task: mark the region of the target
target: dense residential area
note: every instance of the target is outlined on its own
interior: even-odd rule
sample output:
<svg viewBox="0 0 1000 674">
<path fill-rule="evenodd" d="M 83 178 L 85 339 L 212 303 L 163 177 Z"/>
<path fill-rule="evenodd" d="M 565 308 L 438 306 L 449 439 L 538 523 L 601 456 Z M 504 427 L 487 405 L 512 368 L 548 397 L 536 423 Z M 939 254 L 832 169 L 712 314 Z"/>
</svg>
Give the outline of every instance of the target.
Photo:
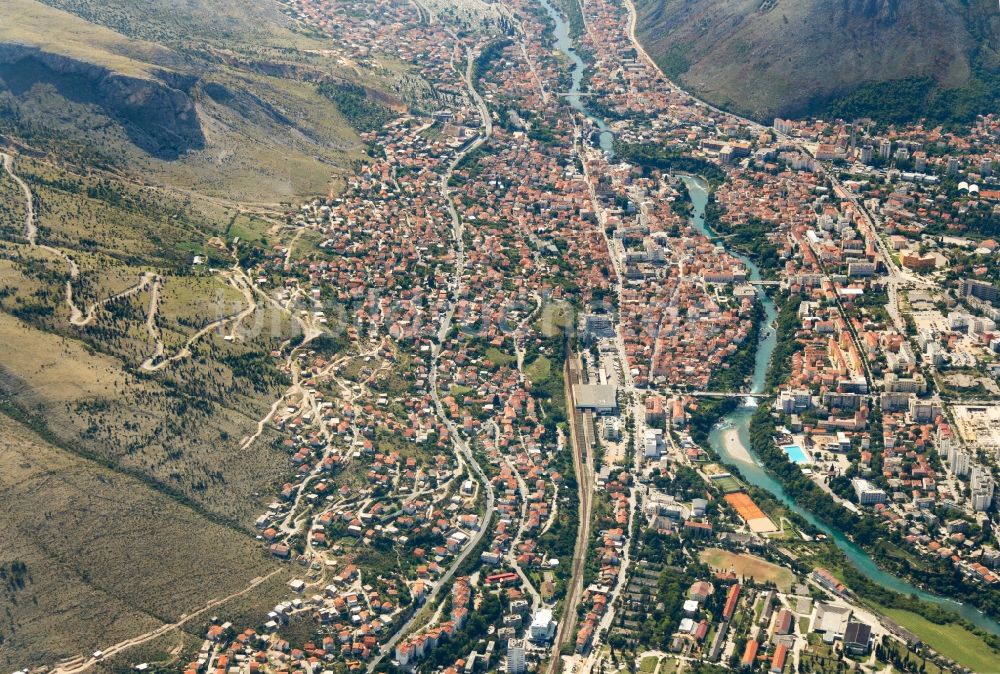
<svg viewBox="0 0 1000 674">
<path fill-rule="evenodd" d="M 97 332 L 122 302 L 154 346 L 133 359 L 143 380 L 170 381 L 187 364 L 248 343 L 264 345 L 251 357 L 271 374 L 249 414 L 217 440 L 245 458 L 267 451 L 269 487 L 247 499 L 244 520 L 215 518 L 242 533 L 255 565 L 248 585 L 206 593 L 171 620 L 154 616 L 147 631 L 20 672 L 182 671 L 188 674 L 444 673 L 579 674 L 990 672 L 1000 669 L 1000 550 L 996 535 L 1000 404 L 1000 118 L 985 114 L 967 125 L 889 125 L 874 119 L 744 119 L 701 102 L 669 80 L 638 41 L 632 0 L 281 0 L 281 12 L 301 31 L 329 45 L 322 55 L 344 68 L 385 71 L 387 81 L 428 83 L 419 100 L 400 105 L 361 87 L 318 85 L 358 126 L 362 155 L 336 174 L 329 190 L 270 215 L 260 231 L 228 229 L 184 259 L 185 275 L 220 285 L 233 309 L 165 342 L 157 314 L 177 283 L 147 269 L 137 285 L 81 311 L 73 301 L 80 266 L 35 226 L 36 181 L 22 179 L 24 157 L 3 151 L 4 187 L 25 213 L 1 233 L 65 265 L 68 325 Z M 26 567 L 0 561 L 0 578 L 14 605 L 31 581 Z M 241 597 L 267 581 L 267 609 L 239 607 Z M 0 621 L 0 648 L 18 638 L 16 620 Z M 234 390 L 245 362 L 230 356 Z"/>
</svg>

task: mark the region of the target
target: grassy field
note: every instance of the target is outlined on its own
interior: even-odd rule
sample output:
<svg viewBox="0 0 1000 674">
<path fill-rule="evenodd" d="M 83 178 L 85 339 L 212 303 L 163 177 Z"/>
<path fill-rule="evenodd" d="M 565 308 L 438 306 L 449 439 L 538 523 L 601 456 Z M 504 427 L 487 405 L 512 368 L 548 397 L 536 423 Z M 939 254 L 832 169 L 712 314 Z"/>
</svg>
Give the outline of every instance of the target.
<svg viewBox="0 0 1000 674">
<path fill-rule="evenodd" d="M 893 651 L 904 663 L 908 663 L 902 668 L 891 666 L 886 670 L 887 674 L 902 674 L 915 671 L 923 672 L 923 674 L 952 674 L 952 670 L 943 668 L 930 660 L 927 660 L 921 656 L 908 650 L 905 646 L 896 642 L 891 642 L 886 645 L 887 649 Z M 985 672 L 981 674 L 989 674 Z"/>
<path fill-rule="evenodd" d="M 915 633 L 936 651 L 960 664 L 977 672 L 997 671 L 1000 660 L 1000 654 L 993 650 L 979 637 L 957 624 L 938 625 L 914 613 L 900 609 L 880 608 L 879 612 L 894 620 L 907 629 Z"/>
<path fill-rule="evenodd" d="M 0 662 L 5 669 L 51 663 L 60 658 L 90 651 L 144 632 L 208 602 L 240 590 L 252 580 L 277 568 L 250 535 L 215 523 L 134 478 L 52 446 L 21 425 L 0 414 L 0 491 L 7 506 L 0 513 L 5 542 L 0 551 L 0 566 L 20 562 L 26 567 L 22 587 L 0 589 Z M 268 608 L 267 601 L 250 599 L 262 616 Z M 189 628 L 201 632 L 205 622 L 195 622 Z"/>
<path fill-rule="evenodd" d="M 536 329 L 539 329 L 545 337 L 552 337 L 562 333 L 568 329 L 572 329 L 572 325 L 575 315 L 573 308 L 569 303 L 563 302 L 553 302 L 546 305 L 543 309 L 541 318 L 536 323 Z"/>
<path fill-rule="evenodd" d="M 788 591 L 794 581 L 794 575 L 791 571 L 754 556 L 745 554 L 738 554 L 716 548 L 710 548 L 701 552 L 700 560 L 717 570 L 724 571 L 733 570 L 738 577 L 751 578 L 760 583 L 774 582 L 781 591 Z"/>
<path fill-rule="evenodd" d="M 485 357 L 498 366 L 510 365 L 515 362 L 516 358 L 494 347 L 486 348 Z"/>
<path fill-rule="evenodd" d="M 532 382 L 540 382 L 545 380 L 550 374 L 552 366 L 551 360 L 544 356 L 540 356 L 525 368 L 525 374 Z"/>
<path fill-rule="evenodd" d="M 660 664 L 658 671 L 658 674 L 674 674 L 679 671 L 679 666 L 686 665 L 685 661 L 669 657 L 663 659 Z"/>
<path fill-rule="evenodd" d="M 166 278 L 160 295 L 160 310 L 170 321 L 170 327 L 182 333 L 193 333 L 207 324 L 224 317 L 235 314 L 247 307 L 247 303 L 242 293 L 219 275 L 207 275 L 203 276 L 183 276 Z"/>
<path fill-rule="evenodd" d="M 238 214 L 233 219 L 226 231 L 226 238 L 229 240 L 239 237 L 241 241 L 258 242 L 262 243 L 270 240 L 273 224 L 259 217 L 243 214 Z"/>
</svg>

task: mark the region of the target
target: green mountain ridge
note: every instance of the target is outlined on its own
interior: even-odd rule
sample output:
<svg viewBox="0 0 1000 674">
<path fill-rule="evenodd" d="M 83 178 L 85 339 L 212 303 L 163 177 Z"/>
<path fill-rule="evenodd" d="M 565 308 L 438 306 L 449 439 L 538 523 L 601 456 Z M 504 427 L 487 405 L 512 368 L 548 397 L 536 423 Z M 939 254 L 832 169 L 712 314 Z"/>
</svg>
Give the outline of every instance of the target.
<svg viewBox="0 0 1000 674">
<path fill-rule="evenodd" d="M 766 121 L 775 116 L 792 116 L 837 114 L 849 117 L 871 116 L 887 122 L 906 122 L 925 116 L 933 122 L 963 121 L 994 109 L 1000 97 L 1000 56 L 1000 10 L 995 2 L 983 0 L 927 0 L 919 3 L 900 0 L 757 0 L 637 0 L 639 39 L 667 73 L 693 92 L 711 103 Z"/>
</svg>

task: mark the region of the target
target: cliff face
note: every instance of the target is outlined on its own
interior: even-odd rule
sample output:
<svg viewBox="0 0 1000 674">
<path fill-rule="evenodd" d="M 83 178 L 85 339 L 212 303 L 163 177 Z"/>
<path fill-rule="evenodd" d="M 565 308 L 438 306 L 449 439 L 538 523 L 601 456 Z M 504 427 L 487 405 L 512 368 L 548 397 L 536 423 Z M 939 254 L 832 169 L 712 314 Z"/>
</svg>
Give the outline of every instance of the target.
<svg viewBox="0 0 1000 674">
<path fill-rule="evenodd" d="M 1000 36 L 1000 13 L 995 2 L 980 0 L 732 0 L 638 0 L 640 40 L 670 75 L 706 100 L 758 118 L 823 111 L 830 102 L 867 85 L 916 78 L 928 80 L 941 90 L 960 88 L 969 82 L 977 65 L 994 62 L 995 44 Z"/>
<path fill-rule="evenodd" d="M 175 159 L 189 150 L 204 148 L 205 140 L 194 102 L 188 92 L 172 86 L 162 79 L 133 76 L 112 71 L 106 67 L 43 51 L 37 47 L 14 44 L 0 44 L 0 90 L 7 89 L 17 97 L 34 86 L 51 86 L 63 97 L 74 102 L 96 105 L 106 116 L 119 124 L 134 144 L 149 154 L 162 159 Z"/>
</svg>

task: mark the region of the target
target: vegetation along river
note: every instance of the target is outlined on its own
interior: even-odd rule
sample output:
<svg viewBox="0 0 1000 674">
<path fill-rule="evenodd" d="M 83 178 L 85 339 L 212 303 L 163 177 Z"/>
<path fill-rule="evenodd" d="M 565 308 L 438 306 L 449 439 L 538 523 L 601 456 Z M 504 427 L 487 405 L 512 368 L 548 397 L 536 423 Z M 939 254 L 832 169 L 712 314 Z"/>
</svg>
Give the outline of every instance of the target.
<svg viewBox="0 0 1000 674">
<path fill-rule="evenodd" d="M 585 105 L 581 93 L 581 87 L 586 68 L 584 61 L 576 52 L 573 38 L 570 35 L 570 26 L 559 10 L 548 0 L 541 0 L 541 4 L 546 10 L 554 23 L 552 34 L 555 48 L 569 60 L 571 65 L 571 88 L 566 94 L 566 98 L 571 106 L 586 116 L 593 122 L 600 132 L 599 141 L 600 148 L 609 154 L 613 153 L 614 138 L 610 128 L 604 120 L 590 112 Z"/>
<path fill-rule="evenodd" d="M 785 491 L 780 483 L 759 465 L 759 458 L 753 454 L 749 436 L 750 423 L 757 403 L 752 399 L 747 399 L 739 408 L 724 417 L 714 426 L 709 435 L 710 446 L 726 463 L 737 466 L 745 479 L 750 483 L 767 491 L 819 530 L 827 534 L 855 567 L 872 581 L 889 590 L 908 595 L 914 595 L 922 600 L 948 609 L 976 626 L 995 634 L 1000 634 L 1000 624 L 973 607 L 926 592 L 878 567 L 867 553 L 838 530 L 830 526 L 800 506 Z M 765 378 L 777 341 L 777 335 L 773 327 L 778 311 L 773 302 L 759 286 L 758 293 L 764 313 L 751 383 L 751 392 L 763 392 Z M 708 197 L 708 187 L 701 179 L 685 177 L 684 181 L 688 189 L 693 205 L 692 221 L 696 228 L 710 238 L 716 236 L 705 223 L 704 215 Z M 745 458 L 730 452 L 723 437 L 728 429 L 735 429 L 741 444 L 753 461 L 748 462 Z M 732 251 L 748 268 L 751 280 L 757 281 L 761 279 L 760 269 L 746 257 Z"/>
<path fill-rule="evenodd" d="M 755 399 L 748 398 L 742 405 L 719 421 L 710 432 L 709 441 L 711 447 L 726 463 L 737 466 L 747 482 L 767 491 L 817 529 L 828 535 L 856 568 L 872 581 L 885 588 L 906 595 L 910 595 L 953 612 L 970 623 L 991 633 L 1000 635 L 1000 624 L 973 607 L 929 593 L 881 569 L 864 550 L 850 540 L 840 531 L 828 525 L 809 511 L 799 506 L 778 481 L 762 468 L 750 445 L 749 426 L 756 407 Z M 601 149 L 609 154 L 613 152 L 614 138 L 606 122 L 589 111 L 584 103 L 581 88 L 586 65 L 575 49 L 568 22 L 550 0 L 539 0 L 553 22 L 552 36 L 555 48 L 567 58 L 571 65 L 571 87 L 566 97 L 570 105 L 591 120 L 600 132 L 599 141 Z M 758 293 L 764 313 L 751 381 L 751 392 L 763 392 L 767 370 L 777 343 L 777 336 L 774 325 L 779 311 L 773 302 L 759 286 Z M 695 177 L 683 177 L 693 204 L 692 220 L 696 228 L 710 238 L 716 237 L 705 222 L 704 215 L 708 197 L 708 185 Z M 729 451 L 724 440 L 725 432 L 734 428 L 751 461 Z M 760 269 L 750 259 L 731 250 L 748 267 L 751 280 L 761 281 Z"/>
</svg>

